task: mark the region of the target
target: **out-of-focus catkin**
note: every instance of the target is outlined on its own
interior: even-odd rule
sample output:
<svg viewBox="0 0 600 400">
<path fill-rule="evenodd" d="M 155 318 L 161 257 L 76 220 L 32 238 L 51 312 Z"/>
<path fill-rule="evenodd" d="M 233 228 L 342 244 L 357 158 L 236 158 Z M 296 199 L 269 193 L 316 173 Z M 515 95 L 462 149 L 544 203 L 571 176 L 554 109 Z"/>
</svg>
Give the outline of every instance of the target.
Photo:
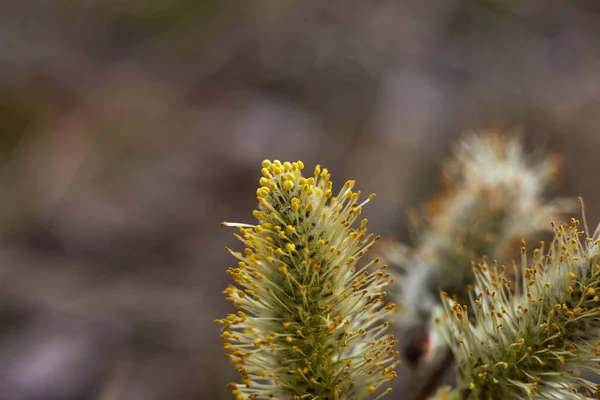
<svg viewBox="0 0 600 400">
<path fill-rule="evenodd" d="M 557 171 L 558 163 L 556 159 L 539 155 L 527 154 L 518 136 L 509 136 L 493 131 L 464 136 L 455 148 L 455 156 L 443 165 L 444 191 L 426 207 L 424 215 L 412 219 L 417 237 L 416 249 L 411 249 L 401 245 L 392 246 L 386 256 L 386 261 L 400 273 L 397 287 L 402 311 L 400 315 L 405 324 L 428 323 L 431 319 L 431 311 L 439 304 L 438 289 L 457 296 L 462 301 L 467 299 L 466 286 L 475 280 L 470 267 L 472 261 L 487 255 L 503 262 L 518 254 L 518 246 L 521 238 L 531 238 L 545 230 L 549 230 L 549 221 L 559 220 L 566 205 L 565 201 L 547 200 L 542 195 Z"/>
</svg>

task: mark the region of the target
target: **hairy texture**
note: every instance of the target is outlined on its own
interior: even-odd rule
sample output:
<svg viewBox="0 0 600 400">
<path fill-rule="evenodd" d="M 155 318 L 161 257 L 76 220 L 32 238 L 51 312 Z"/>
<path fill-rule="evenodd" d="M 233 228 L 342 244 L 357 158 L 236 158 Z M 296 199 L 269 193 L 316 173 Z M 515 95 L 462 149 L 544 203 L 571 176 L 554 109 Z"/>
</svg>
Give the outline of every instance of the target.
<svg viewBox="0 0 600 400">
<path fill-rule="evenodd" d="M 488 255 L 503 261 L 509 260 L 514 251 L 517 255 L 520 238 L 529 238 L 549 228 L 548 222 L 560 217 L 564 204 L 548 201 L 543 198 L 544 191 L 557 170 L 557 162 L 551 158 L 535 157 L 526 153 L 518 137 L 504 136 L 495 132 L 465 136 L 455 149 L 455 157 L 443 166 L 445 190 L 427 206 L 421 220 L 413 217 L 413 224 L 417 237 L 415 250 L 399 245 L 392 247 L 385 258 L 402 275 L 398 280 L 398 289 L 403 309 L 402 318 L 406 324 L 430 322 L 432 309 L 439 304 L 438 290 L 442 289 L 466 302 L 467 296 L 465 287 L 474 281 L 470 266 L 472 261 Z"/>
<path fill-rule="evenodd" d="M 354 181 L 347 181 L 337 196 L 333 196 L 329 172 L 317 166 L 312 177 L 302 177 L 303 164 L 265 160 L 263 164 L 260 187 L 257 191 L 259 209 L 253 212 L 259 223 L 255 225 L 224 223 L 239 228 L 241 234 L 235 236 L 246 245 L 243 253 L 228 250 L 239 262 L 237 267 L 228 270 L 235 283 L 224 292 L 240 311 L 216 321 L 226 326 L 222 336 L 226 341 L 227 356 L 239 370 L 243 383 L 229 385 L 237 399 L 269 398 L 318 400 L 363 399 L 376 392 L 381 385 L 394 378 L 397 353 L 393 348 L 396 342 L 387 332 L 387 319 L 397 306 L 386 302 L 384 288 L 392 281 L 384 265 L 376 269 L 377 259 L 358 267 L 358 262 L 379 238 L 367 233 L 367 219 L 355 224 L 364 206 L 374 195 L 359 204 L 360 192 L 353 192 Z M 392 389 L 388 388 L 378 398 Z"/>
<path fill-rule="evenodd" d="M 499 270 L 494 263 L 491 267 L 484 261 L 474 268 L 476 279 L 474 290 L 470 291 L 472 312 L 443 293 L 445 315 L 437 320 L 455 355 L 458 366 L 458 385 L 465 399 L 577 399 L 598 395 L 597 385 L 581 377 L 578 372 L 585 371 L 599 374 L 600 338 L 600 242 L 598 232 L 582 241 L 577 220 L 572 220 L 571 225 L 556 226 L 554 239 L 545 254 L 543 245 L 534 251 L 531 263 L 527 264 L 523 243 L 523 273 L 516 285 L 516 293 L 503 268 Z"/>
</svg>

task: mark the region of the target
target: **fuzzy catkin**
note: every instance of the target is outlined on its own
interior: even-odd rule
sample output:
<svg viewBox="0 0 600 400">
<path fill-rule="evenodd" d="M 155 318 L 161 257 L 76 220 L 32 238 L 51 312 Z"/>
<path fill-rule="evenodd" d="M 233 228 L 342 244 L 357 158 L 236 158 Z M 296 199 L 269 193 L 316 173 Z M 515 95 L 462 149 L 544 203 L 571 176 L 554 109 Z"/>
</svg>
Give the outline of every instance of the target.
<svg viewBox="0 0 600 400">
<path fill-rule="evenodd" d="M 578 222 L 573 219 L 571 225 L 555 226 L 555 237 L 546 253 L 543 246 L 534 251 L 532 263 L 525 265 L 520 281 L 516 286 L 505 276 L 505 270 L 483 262 L 474 268 L 477 282 L 471 294 L 472 311 L 443 294 L 446 315 L 436 321 L 454 352 L 458 366 L 458 385 L 465 399 L 580 399 L 598 395 L 598 385 L 578 375 L 583 371 L 599 374 L 600 348 L 600 242 L 598 232 L 582 241 Z M 517 293 L 513 295 L 514 287 L 517 286 Z"/>
<path fill-rule="evenodd" d="M 518 252 L 518 245 L 521 238 L 529 238 L 547 230 L 548 221 L 559 219 L 565 208 L 565 203 L 544 199 L 544 192 L 557 171 L 558 163 L 552 157 L 535 156 L 526 152 L 519 137 L 491 131 L 463 136 L 454 149 L 454 157 L 443 164 L 444 191 L 426 206 L 422 221 L 414 224 L 418 242 L 414 250 L 399 245 L 392 248 L 386 256 L 387 261 L 401 273 L 398 281 L 398 294 L 402 308 L 400 316 L 406 325 L 430 321 L 432 309 L 439 305 L 438 289 L 458 296 L 461 301 L 469 300 L 464 288 L 474 280 L 470 267 L 472 261 L 486 255 L 505 261 L 509 260 L 514 251 Z"/>
<path fill-rule="evenodd" d="M 360 191 L 353 192 L 354 181 L 347 181 L 337 196 L 333 196 L 329 171 L 316 166 L 313 176 L 306 178 L 302 175 L 303 163 L 299 161 L 294 163 L 264 160 L 257 196 L 259 207 L 253 214 L 258 221 L 257 225 L 224 223 L 228 226 L 237 226 L 241 234 L 235 236 L 246 246 L 243 253 L 227 250 L 239 261 L 237 267 L 228 270 L 235 283 L 224 290 L 227 297 L 240 311 L 216 322 L 223 324 L 226 354 L 240 372 L 242 384 L 230 383 L 229 387 L 238 400 L 260 398 L 323 400 L 366 398 L 395 376 L 396 341 L 388 332 L 386 319 L 396 310 L 396 305 L 386 302 L 384 289 L 391 281 L 385 265 L 375 268 L 378 258 L 358 267 L 358 262 L 379 238 L 367 233 L 367 219 L 357 222 L 363 207 L 374 195 L 359 203 Z M 390 387 L 377 397 L 390 392 Z"/>
</svg>

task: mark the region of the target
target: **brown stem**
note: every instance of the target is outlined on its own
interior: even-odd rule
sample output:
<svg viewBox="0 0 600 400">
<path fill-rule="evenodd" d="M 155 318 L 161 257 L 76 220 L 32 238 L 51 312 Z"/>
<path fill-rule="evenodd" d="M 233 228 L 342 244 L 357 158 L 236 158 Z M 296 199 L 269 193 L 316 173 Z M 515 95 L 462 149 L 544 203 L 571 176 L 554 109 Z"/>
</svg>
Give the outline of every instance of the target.
<svg viewBox="0 0 600 400">
<path fill-rule="evenodd" d="M 446 371 L 453 362 L 453 356 L 451 350 L 447 347 L 442 347 L 430 361 L 420 367 L 414 372 L 409 381 L 401 392 L 407 394 L 407 400 L 425 400 L 437 387 L 439 382 L 443 377 Z"/>
</svg>

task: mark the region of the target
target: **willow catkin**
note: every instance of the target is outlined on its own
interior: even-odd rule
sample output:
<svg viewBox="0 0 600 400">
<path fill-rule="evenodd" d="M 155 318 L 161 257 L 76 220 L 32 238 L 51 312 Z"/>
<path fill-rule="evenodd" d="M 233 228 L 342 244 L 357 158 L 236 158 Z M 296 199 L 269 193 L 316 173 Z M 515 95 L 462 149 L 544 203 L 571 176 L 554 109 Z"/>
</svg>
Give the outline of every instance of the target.
<svg viewBox="0 0 600 400">
<path fill-rule="evenodd" d="M 437 319 L 439 327 L 453 350 L 458 366 L 458 385 L 463 391 L 465 399 L 580 399 L 598 395 L 598 385 L 580 376 L 582 370 L 599 374 L 600 348 L 600 242 L 597 231 L 592 237 L 579 238 L 585 233 L 580 231 L 578 222 L 573 219 L 571 224 L 556 226 L 554 239 L 546 252 L 543 246 L 533 252 L 533 260 L 527 265 L 523 244 L 523 274 L 517 286 L 506 277 L 505 269 L 483 262 L 474 267 L 476 283 L 470 294 L 472 311 L 443 293 L 444 316 Z"/>
<path fill-rule="evenodd" d="M 227 270 L 235 283 L 225 290 L 226 297 L 241 311 L 216 321 L 224 325 L 223 337 L 227 355 L 240 372 L 242 384 L 232 383 L 228 385 L 237 399 L 265 398 L 321 400 L 348 399 L 362 399 L 379 392 L 379 387 L 396 376 L 395 369 L 397 353 L 393 347 L 397 342 L 388 332 L 388 319 L 397 307 L 386 301 L 385 287 L 392 281 L 384 265 L 377 268 L 378 258 L 360 266 L 359 261 L 379 238 L 367 233 L 367 219 L 359 220 L 364 205 L 373 199 L 374 195 L 359 203 L 360 191 L 353 191 L 354 181 L 347 181 L 337 195 L 333 195 L 329 172 L 317 166 L 312 177 L 302 176 L 304 164 L 264 160 L 257 196 L 259 207 L 253 214 L 258 221 L 255 225 L 230 223 L 223 225 L 238 226 L 240 233 L 235 235 L 246 246 L 243 252 L 228 251 L 239 261 L 237 267 Z M 387 388 L 378 398 L 392 389 Z"/>
</svg>

